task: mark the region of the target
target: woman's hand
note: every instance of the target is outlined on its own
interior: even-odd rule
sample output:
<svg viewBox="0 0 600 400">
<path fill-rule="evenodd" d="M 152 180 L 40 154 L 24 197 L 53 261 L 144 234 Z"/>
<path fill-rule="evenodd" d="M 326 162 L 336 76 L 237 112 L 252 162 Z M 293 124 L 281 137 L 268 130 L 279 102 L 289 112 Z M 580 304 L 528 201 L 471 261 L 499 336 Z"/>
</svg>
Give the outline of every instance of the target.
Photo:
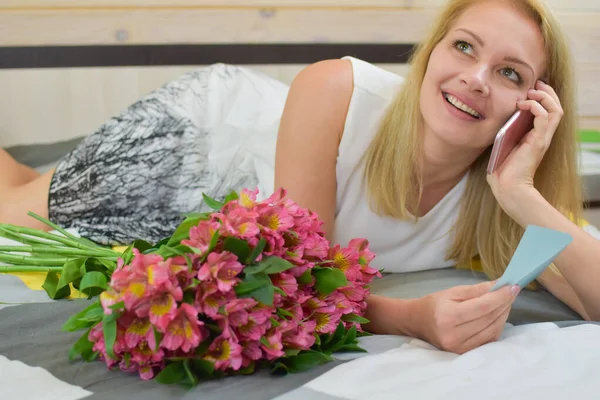
<svg viewBox="0 0 600 400">
<path fill-rule="evenodd" d="M 533 183 L 535 173 L 552 140 L 554 134 L 563 116 L 563 110 L 558 97 L 554 90 L 545 83 L 538 81 L 535 88 L 528 92 L 528 99 L 517 103 L 517 107 L 522 110 L 531 112 L 534 116 L 534 127 L 511 153 L 494 174 L 488 175 L 488 181 L 495 196 L 503 207 L 507 203 L 518 198 L 523 192 L 535 191 Z"/>
<path fill-rule="evenodd" d="M 469 286 L 458 286 L 428 295 L 417 300 L 416 305 L 419 317 L 415 320 L 413 329 L 417 336 L 442 350 L 461 354 L 498 339 L 502 333 L 512 305 L 519 292 L 518 286 L 501 288 L 493 292 L 488 292 L 495 282 L 487 282 Z"/>
</svg>

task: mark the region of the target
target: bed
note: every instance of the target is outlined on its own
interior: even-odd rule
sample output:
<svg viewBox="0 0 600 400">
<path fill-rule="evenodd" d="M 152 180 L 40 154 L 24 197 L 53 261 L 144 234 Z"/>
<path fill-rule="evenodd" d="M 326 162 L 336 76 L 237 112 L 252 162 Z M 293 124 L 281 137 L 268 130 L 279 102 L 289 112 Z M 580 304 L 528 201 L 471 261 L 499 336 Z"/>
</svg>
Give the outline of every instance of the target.
<svg viewBox="0 0 600 400">
<path fill-rule="evenodd" d="M 347 353 L 338 355 L 335 361 L 305 373 L 274 377 L 264 370 L 253 375 L 205 382 L 191 390 L 142 381 L 136 375 L 108 370 L 102 362 L 85 363 L 80 361 L 68 362 L 68 352 L 78 333 L 61 332 L 61 326 L 68 317 L 86 306 L 87 299 L 50 301 L 43 291 L 32 290 L 14 276 L 0 275 L 1 301 L 7 301 L 7 288 L 11 296 L 21 295 L 22 304 L 4 304 L 0 314 L 0 398 L 39 399 L 128 399 L 132 400 L 171 399 L 227 399 L 231 398 L 295 400 L 309 396 L 314 399 L 341 399 L 349 397 L 327 393 L 328 389 L 335 391 L 337 377 L 333 376 L 329 379 L 327 373 L 335 374 L 337 369 L 367 361 L 364 357 L 384 356 L 407 346 L 426 351 L 426 345 L 408 337 L 380 335 L 361 338 L 362 345 L 368 350 L 367 354 Z M 523 291 L 518 297 L 510 314 L 505 333 L 526 327 L 536 328 L 540 338 L 548 338 L 550 327 L 563 331 L 585 325 L 589 337 L 600 339 L 600 325 L 586 322 L 545 290 L 535 292 Z M 401 298 L 412 298 L 456 285 L 476 283 L 486 279 L 480 272 L 449 268 L 398 275 L 386 275 L 372 286 L 375 293 Z M 469 388 L 445 382 L 445 385 L 455 389 L 451 397 L 459 396 L 463 399 L 480 399 L 471 393 Z M 515 353 L 515 361 L 519 357 L 515 343 L 503 343 L 508 338 L 501 338 L 499 342 L 485 346 Z M 427 365 L 449 358 L 450 354 L 430 349 L 436 355 L 430 359 L 424 356 L 420 360 Z M 425 386 L 403 382 L 396 390 L 408 391 Z M 565 385 L 556 384 L 553 390 L 557 393 L 564 393 Z M 573 365 L 562 365 L 566 369 L 577 368 L 577 359 L 573 359 Z M 456 361 L 477 355 L 468 353 L 460 357 L 456 356 Z M 600 373 L 595 367 L 591 370 L 597 379 Z M 397 370 L 397 377 L 405 376 L 404 370 Z M 441 378 L 437 386 L 445 386 Z M 597 350 L 588 355 L 597 357 Z M 397 360 L 403 359 L 401 354 L 396 354 Z M 508 361 L 498 367 L 509 366 Z M 549 362 L 540 358 L 539 363 Z M 585 379 L 594 386 L 593 380 Z"/>
<path fill-rule="evenodd" d="M 513 306 L 502 339 L 461 356 L 439 351 L 426 343 L 409 337 L 380 335 L 361 338 L 361 343 L 368 353 L 338 354 L 334 361 L 304 373 L 273 377 L 264 371 L 247 376 L 204 382 L 192 390 L 142 381 L 135 375 L 107 369 L 102 362 L 68 362 L 69 349 L 80 333 L 61 332 L 61 327 L 68 317 L 86 307 L 88 300 L 78 299 L 51 301 L 29 275 L 0 275 L 0 398 L 76 400 L 81 399 L 223 399 L 236 398 L 293 400 L 308 397 L 314 400 L 331 400 L 369 398 L 427 398 L 459 398 L 463 400 L 513 397 L 536 398 L 543 392 L 545 399 L 565 397 L 566 393 L 587 398 L 600 391 L 600 373 L 596 367 L 600 361 L 600 324 L 584 321 L 575 313 L 545 290 L 521 292 Z M 452 268 L 402 274 L 386 274 L 371 287 L 374 293 L 397 298 L 414 298 L 457 285 L 478 283 L 487 279 L 480 272 Z M 8 149 L 16 158 L 42 171 L 51 167 L 58 157 L 76 146 L 81 137 L 70 141 L 41 146 L 31 146 Z M 539 367 L 549 368 L 549 376 L 538 372 Z M 514 386 L 506 385 L 508 379 Z"/>
</svg>

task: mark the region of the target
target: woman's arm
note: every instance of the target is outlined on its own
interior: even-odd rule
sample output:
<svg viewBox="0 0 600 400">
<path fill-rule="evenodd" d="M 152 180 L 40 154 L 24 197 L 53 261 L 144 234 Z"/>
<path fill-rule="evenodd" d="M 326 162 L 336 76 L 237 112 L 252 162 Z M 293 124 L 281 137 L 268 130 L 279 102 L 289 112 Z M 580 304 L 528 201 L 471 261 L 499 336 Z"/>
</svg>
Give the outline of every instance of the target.
<svg viewBox="0 0 600 400">
<path fill-rule="evenodd" d="M 330 241 L 333 235 L 336 203 L 336 166 L 338 151 L 353 90 L 353 78 L 351 64 L 346 60 L 329 60 L 311 65 L 298 74 L 291 87 L 282 116 L 277 145 L 275 181 L 276 188 L 285 188 L 289 197 L 300 205 L 317 213 L 324 222 L 323 230 Z M 422 338 L 446 350 L 464 352 L 495 339 L 500 335 L 513 300 L 516 294 L 507 288 L 489 294 L 489 289 L 493 283 L 487 282 L 482 284 L 452 288 L 417 299 L 396 299 L 373 295 L 368 297 L 366 315 L 370 322 L 364 328 L 373 333 L 386 334 L 401 334 Z"/>
<path fill-rule="evenodd" d="M 538 80 L 535 90 L 529 91 L 527 100 L 518 103 L 519 109 L 531 111 L 534 116 L 534 129 L 526 135 L 521 145 L 514 150 L 497 172 L 488 176 L 488 181 L 497 200 L 506 213 L 524 228 L 529 225 L 535 225 L 557 230 L 570 234 L 574 239 L 554 261 L 563 277 L 548 269 L 538 280 L 553 294 L 580 314 L 585 319 L 600 320 L 600 293 L 596 286 L 600 281 L 600 242 L 594 238 L 562 214 L 546 201 L 533 185 L 535 172 L 550 144 L 553 136 L 564 113 L 558 97 L 553 88 Z"/>
<path fill-rule="evenodd" d="M 600 291 L 597 286 L 600 282 L 600 242 L 559 212 L 536 191 L 531 190 L 518 193 L 518 200 L 507 201 L 504 207 L 512 218 L 522 226 L 535 225 L 568 233 L 572 236 L 573 240 L 555 260 L 554 263 L 561 273 L 561 276 L 548 268 L 537 280 L 550 292 L 581 315 L 584 319 L 600 321 Z"/>
<path fill-rule="evenodd" d="M 351 63 L 347 60 L 327 60 L 310 65 L 299 73 L 292 83 L 283 113 L 277 141 L 275 171 L 275 188 L 284 187 L 288 196 L 301 206 L 316 212 L 324 222 L 323 229 L 327 238 L 331 240 L 334 227 L 336 200 L 336 167 L 338 151 L 353 90 L 353 76 Z M 367 315 L 372 321 L 368 329 L 378 333 L 397 334 L 402 333 L 395 324 L 407 320 L 408 312 L 405 301 L 377 296 L 369 296 Z"/>
<path fill-rule="evenodd" d="M 336 198 L 336 165 L 339 145 L 343 132 L 353 88 L 352 67 L 349 60 L 327 60 L 310 65 L 298 74 L 292 84 L 285 105 L 280 125 L 276 149 L 275 172 L 275 189 L 282 187 L 286 189 L 288 196 L 301 206 L 313 210 L 324 222 L 323 229 L 327 237 L 331 239 L 334 221 Z"/>
</svg>

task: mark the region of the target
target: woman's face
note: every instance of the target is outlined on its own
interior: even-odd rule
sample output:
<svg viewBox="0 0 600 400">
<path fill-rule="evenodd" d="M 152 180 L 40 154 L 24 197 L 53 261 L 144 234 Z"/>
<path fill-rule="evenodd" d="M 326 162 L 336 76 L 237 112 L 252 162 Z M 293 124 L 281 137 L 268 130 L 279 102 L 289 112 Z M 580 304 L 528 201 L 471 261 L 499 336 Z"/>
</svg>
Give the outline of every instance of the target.
<svg viewBox="0 0 600 400">
<path fill-rule="evenodd" d="M 538 26 L 524 14 L 502 1 L 487 1 L 468 8 L 452 27 L 446 36 L 434 49 L 431 55 L 421 91 L 420 106 L 427 133 L 433 135 L 443 143 L 456 148 L 484 150 L 492 143 L 498 130 L 516 110 L 516 101 L 526 99 L 528 91 L 544 73 L 545 58 L 543 38 Z"/>
</svg>

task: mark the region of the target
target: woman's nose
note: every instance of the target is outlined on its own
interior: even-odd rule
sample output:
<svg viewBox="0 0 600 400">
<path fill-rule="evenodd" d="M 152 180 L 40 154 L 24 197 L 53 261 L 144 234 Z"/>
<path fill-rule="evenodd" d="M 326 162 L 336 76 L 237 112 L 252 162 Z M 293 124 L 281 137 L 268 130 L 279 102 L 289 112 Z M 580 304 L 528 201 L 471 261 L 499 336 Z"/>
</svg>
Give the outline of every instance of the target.
<svg viewBox="0 0 600 400">
<path fill-rule="evenodd" d="M 464 72 L 461 79 L 462 83 L 467 86 L 470 91 L 478 92 L 481 96 L 489 96 L 488 71 L 488 66 L 481 64 L 477 64 L 470 69 Z"/>
</svg>

